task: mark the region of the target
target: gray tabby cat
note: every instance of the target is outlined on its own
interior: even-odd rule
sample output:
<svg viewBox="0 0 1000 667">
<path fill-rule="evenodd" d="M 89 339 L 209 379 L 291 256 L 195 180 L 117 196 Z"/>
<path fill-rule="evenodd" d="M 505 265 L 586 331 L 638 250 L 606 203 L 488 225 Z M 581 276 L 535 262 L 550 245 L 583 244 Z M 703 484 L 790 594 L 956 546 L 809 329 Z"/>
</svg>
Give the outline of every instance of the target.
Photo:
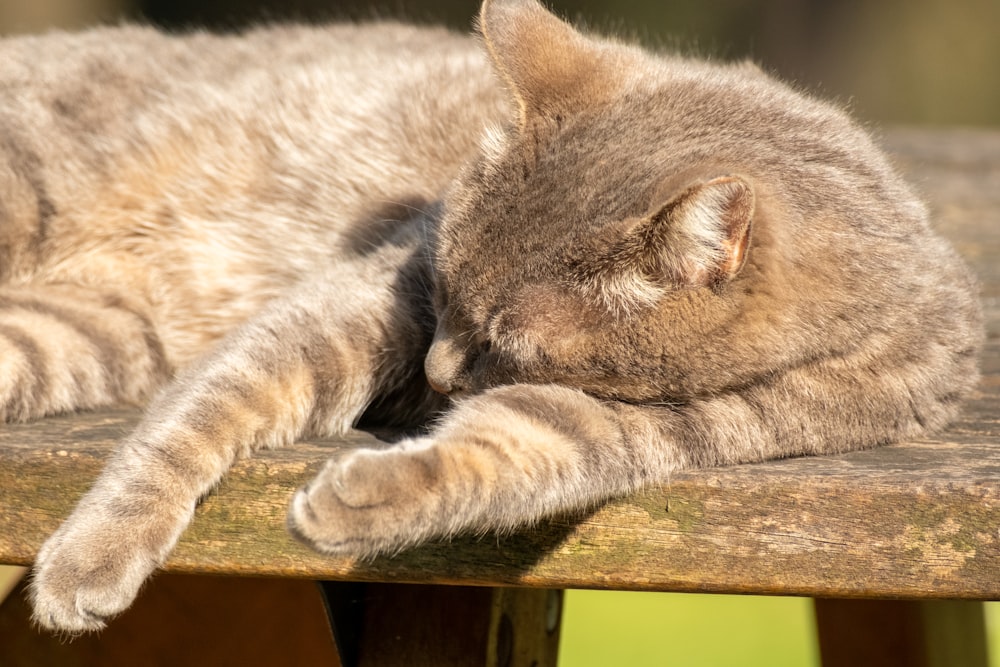
<svg viewBox="0 0 1000 667">
<path fill-rule="evenodd" d="M 40 551 L 31 586 L 36 621 L 67 633 L 97 629 L 131 603 L 144 580 L 166 559 L 201 498 L 238 458 L 306 436 L 342 434 L 366 412 L 392 423 L 420 423 L 440 406 L 432 387 L 452 400 L 432 430 L 382 451 L 358 450 L 331 462 L 291 502 L 289 526 L 324 553 L 369 557 L 463 531 L 507 531 L 666 480 L 676 470 L 851 450 L 918 436 L 945 425 L 974 381 L 982 333 L 973 280 L 952 249 L 930 231 L 925 210 L 866 134 L 838 110 L 779 84 L 751 65 L 716 65 L 650 54 L 631 46 L 581 35 L 531 0 L 486 0 L 480 18 L 481 40 L 396 25 L 267 28 L 237 37 L 164 35 L 137 27 L 9 40 L 0 46 L 0 412 L 10 421 L 122 402 L 149 403 L 145 416 L 71 515 Z"/>
</svg>

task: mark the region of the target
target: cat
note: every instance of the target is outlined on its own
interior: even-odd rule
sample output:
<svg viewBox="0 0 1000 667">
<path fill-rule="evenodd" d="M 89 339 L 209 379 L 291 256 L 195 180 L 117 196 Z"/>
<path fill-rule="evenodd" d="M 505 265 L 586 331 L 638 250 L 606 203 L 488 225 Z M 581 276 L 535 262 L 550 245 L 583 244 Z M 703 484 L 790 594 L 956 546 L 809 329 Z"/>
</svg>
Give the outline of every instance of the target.
<svg viewBox="0 0 1000 667">
<path fill-rule="evenodd" d="M 238 458 L 306 436 L 336 436 L 363 418 L 426 428 L 383 450 L 359 449 L 332 460 L 290 502 L 289 530 L 322 552 L 367 559 L 461 532 L 511 531 L 653 485 L 682 469 L 860 449 L 928 434 L 953 419 L 963 394 L 976 382 L 982 327 L 974 279 L 949 245 L 930 230 L 927 212 L 870 137 L 841 110 L 780 83 L 750 63 L 720 64 L 669 56 L 576 30 L 533 0 L 485 0 L 475 38 L 395 24 L 263 27 L 238 36 L 166 35 L 138 26 L 5 40 L 0 47 L 0 407 L 8 422 L 123 402 L 148 405 L 136 430 L 124 438 L 89 492 L 39 551 L 29 589 L 37 624 L 66 634 L 95 630 L 129 606 L 143 582 L 166 559 L 199 502 Z"/>
</svg>

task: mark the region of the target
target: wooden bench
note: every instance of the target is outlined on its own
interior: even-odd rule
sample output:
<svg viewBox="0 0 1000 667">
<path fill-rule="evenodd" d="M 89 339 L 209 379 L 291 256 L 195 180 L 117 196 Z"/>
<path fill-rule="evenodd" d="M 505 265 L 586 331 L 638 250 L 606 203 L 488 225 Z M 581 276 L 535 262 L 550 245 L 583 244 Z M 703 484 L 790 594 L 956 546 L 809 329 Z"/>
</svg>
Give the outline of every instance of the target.
<svg viewBox="0 0 1000 667">
<path fill-rule="evenodd" d="M 256 664 L 328 661 L 348 665 L 553 665 L 557 649 L 561 588 L 588 588 L 790 595 L 815 597 L 823 664 L 985 665 L 982 600 L 1000 600 L 1000 132 L 898 130 L 886 138 L 899 163 L 930 201 L 939 229 L 956 243 L 981 276 L 988 331 L 982 382 L 959 421 L 938 438 L 834 457 L 808 458 L 679 474 L 669 485 L 613 502 L 580 519 L 554 521 L 510 537 L 463 538 L 364 563 L 321 556 L 292 539 L 284 528 L 289 497 L 334 450 L 367 442 L 372 436 L 360 433 L 343 441 L 309 442 L 242 461 L 200 508 L 171 559 L 130 612 L 114 622 L 102 636 L 63 645 L 26 628 L 24 601 L 13 594 L 0 612 L 0 664 L 17 664 L 15 656 L 59 655 L 60 664 L 112 663 L 115 656 L 132 664 L 150 664 L 147 656 L 180 656 L 207 636 L 231 658 L 241 650 Z M 53 419 L 32 425 L 3 427 L 0 437 L 0 563 L 26 565 L 91 482 L 116 441 L 137 420 L 135 412 L 115 411 Z"/>
</svg>

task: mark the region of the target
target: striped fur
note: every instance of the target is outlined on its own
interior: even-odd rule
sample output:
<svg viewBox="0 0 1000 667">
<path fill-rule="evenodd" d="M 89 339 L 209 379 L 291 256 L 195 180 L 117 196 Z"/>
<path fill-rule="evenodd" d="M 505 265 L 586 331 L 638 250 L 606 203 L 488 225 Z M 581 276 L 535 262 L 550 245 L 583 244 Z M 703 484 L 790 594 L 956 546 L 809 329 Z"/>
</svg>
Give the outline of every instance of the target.
<svg viewBox="0 0 1000 667">
<path fill-rule="evenodd" d="M 123 402 L 149 403 L 138 429 L 124 439 L 93 487 L 39 553 L 31 588 L 36 619 L 42 626 L 69 633 L 97 629 L 130 604 L 145 579 L 166 559 L 195 508 L 238 458 L 309 435 L 340 434 L 362 418 L 434 426 L 388 449 L 354 451 L 330 462 L 292 501 L 289 530 L 324 552 L 371 558 L 459 532 L 509 531 L 665 480 L 679 469 L 850 450 L 921 435 L 946 424 L 974 379 L 982 331 L 973 281 L 956 254 L 929 229 L 926 212 L 871 140 L 839 110 L 785 87 L 749 65 L 717 65 L 666 57 L 578 33 L 531 0 L 487 0 L 480 15 L 480 42 L 444 32 L 393 25 L 267 28 L 232 38 L 200 33 L 173 38 L 133 26 L 0 42 L 0 158 L 0 410 L 7 421 Z M 452 399 L 445 413 L 431 386 Z"/>
</svg>

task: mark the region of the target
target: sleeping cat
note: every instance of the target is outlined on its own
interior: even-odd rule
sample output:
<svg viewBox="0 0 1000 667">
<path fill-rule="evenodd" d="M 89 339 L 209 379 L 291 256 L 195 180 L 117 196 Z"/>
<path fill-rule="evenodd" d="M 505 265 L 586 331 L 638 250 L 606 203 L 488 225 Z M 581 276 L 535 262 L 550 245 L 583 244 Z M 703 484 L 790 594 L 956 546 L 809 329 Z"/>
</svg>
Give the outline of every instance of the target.
<svg viewBox="0 0 1000 667">
<path fill-rule="evenodd" d="M 131 603 L 144 580 L 165 560 L 203 497 L 238 458 L 303 437 L 341 434 L 362 418 L 433 426 L 384 450 L 357 450 L 332 461 L 291 501 L 289 529 L 324 553 L 370 558 L 458 532 L 509 531 L 665 480 L 676 470 L 864 448 L 929 433 L 953 417 L 962 394 L 975 382 L 981 323 L 971 275 L 949 246 L 930 231 L 925 210 L 866 134 L 838 110 L 778 83 L 750 64 L 721 65 L 654 55 L 634 47 L 580 34 L 532 0 L 486 0 L 476 40 L 438 30 L 394 25 L 265 28 L 234 38 L 197 33 L 170 37 L 137 26 L 6 40 L 0 49 L 0 411 L 10 421 L 122 402 L 149 403 L 143 421 L 122 442 L 91 489 L 38 555 L 30 590 L 38 624 L 69 633 L 97 629 Z"/>
</svg>

